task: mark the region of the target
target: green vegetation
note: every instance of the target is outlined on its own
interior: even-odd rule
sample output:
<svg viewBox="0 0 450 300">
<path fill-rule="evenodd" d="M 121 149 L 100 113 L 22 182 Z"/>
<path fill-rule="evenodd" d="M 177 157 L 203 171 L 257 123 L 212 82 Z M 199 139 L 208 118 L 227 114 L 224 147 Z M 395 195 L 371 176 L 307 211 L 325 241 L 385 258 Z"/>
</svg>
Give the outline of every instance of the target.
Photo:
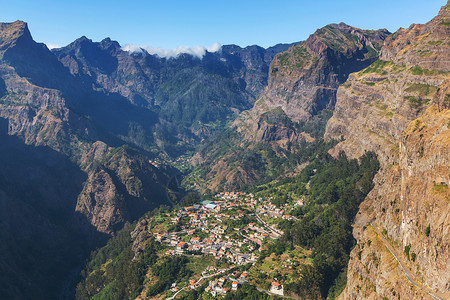
<svg viewBox="0 0 450 300">
<path fill-rule="evenodd" d="M 265 187 L 269 194 L 273 192 L 277 200 L 284 194 L 293 195 L 307 194 L 308 198 L 304 207 L 291 212 L 299 217 L 300 221 L 288 221 L 280 223 L 284 234 L 281 240 L 268 248 L 261 258 L 262 259 L 272 253 L 280 254 L 290 249 L 296 244 L 312 250 L 312 264 L 302 266 L 300 280 L 287 285 L 287 289 L 307 299 L 315 299 L 319 297 L 329 297 L 333 299 L 340 294 L 346 283 L 346 272 L 350 251 L 355 244 L 351 231 L 351 225 L 360 204 L 372 187 L 372 180 L 379 167 L 379 163 L 373 153 L 367 153 L 358 160 L 349 160 L 342 152 L 336 160 L 327 155 L 316 158 L 295 178 L 288 178 L 260 187 L 256 195 L 262 195 L 266 193 Z M 308 183 L 309 189 L 304 188 Z"/>
<path fill-rule="evenodd" d="M 226 300 L 258 300 L 272 299 L 274 298 L 270 296 L 265 293 L 261 292 L 260 292 L 253 286 L 247 283 L 244 283 L 237 291 L 226 295 L 223 299 Z"/>
<path fill-rule="evenodd" d="M 440 40 L 436 40 L 438 41 L 429 41 L 428 44 L 431 45 L 440 45 L 444 42 Z"/>
<path fill-rule="evenodd" d="M 394 65 L 395 64 L 391 61 L 384 61 L 379 59 L 363 70 L 359 72 L 361 74 L 376 73 L 382 75 L 387 75 L 388 73 L 387 68 Z"/>
<path fill-rule="evenodd" d="M 449 27 L 450 25 L 450 20 L 449 22 L 448 18 L 443 18 L 440 24 L 443 26 Z"/>
<path fill-rule="evenodd" d="M 293 48 L 293 56 L 296 62 L 295 65 L 296 68 L 301 68 L 305 66 L 305 64 L 309 64 L 311 62 L 315 63 L 318 59 L 316 57 L 312 57 L 312 56 L 307 50 L 305 44 L 301 44 L 296 46 Z"/>
<path fill-rule="evenodd" d="M 367 51 L 367 53 L 365 55 L 366 58 L 370 58 L 378 56 L 378 51 L 371 47 L 372 46 L 366 45 L 365 48 Z"/>
<path fill-rule="evenodd" d="M 409 261 L 410 259 L 410 252 L 411 244 L 408 244 L 408 245 L 404 247 L 404 252 L 406 255 Z"/>
<path fill-rule="evenodd" d="M 219 135 L 214 138 L 201 150 L 202 156 L 207 158 L 206 161 L 212 165 L 221 159 L 226 159 L 227 167 L 231 170 L 239 167 L 245 170 L 245 174 L 248 184 L 235 185 L 241 190 L 252 190 L 255 186 L 272 181 L 278 178 L 287 171 L 294 170 L 298 165 L 309 161 L 313 159 L 317 156 L 321 156 L 337 143 L 336 141 L 325 142 L 317 137 L 323 136 L 327 121 L 333 113 L 329 110 L 322 110 L 307 122 L 293 123 L 279 107 L 263 115 L 263 119 L 270 123 L 274 123 L 283 124 L 294 131 L 308 133 L 313 137 L 318 138 L 314 142 L 310 143 L 303 141 L 299 143 L 288 143 L 286 148 L 282 148 L 268 143 L 260 143 L 251 148 L 240 143 L 242 139 L 236 131 L 228 130 Z M 207 164 L 203 164 L 201 169 L 196 170 L 184 180 L 183 184 L 193 187 L 199 178 L 208 178 L 209 168 Z M 234 155 L 226 155 L 231 153 Z"/>
<path fill-rule="evenodd" d="M 429 104 L 430 100 L 431 99 L 425 99 L 418 96 L 419 97 L 413 96 L 405 96 L 404 99 L 407 100 L 408 100 L 408 104 L 413 108 L 417 109 L 420 108 L 425 105 Z"/>
<path fill-rule="evenodd" d="M 410 72 L 414 75 L 423 75 L 423 70 L 422 68 L 418 66 L 413 66 L 415 67 L 410 68 Z"/>
<path fill-rule="evenodd" d="M 155 243 L 150 243 L 146 248 L 143 255 L 136 261 L 132 260 L 134 254 L 131 248 L 131 241 L 130 234 L 134 226 L 130 226 L 123 230 L 114 238 L 110 240 L 106 246 L 96 251 L 91 255 L 91 259 L 81 274 L 83 278 L 82 282 L 78 284 L 76 291 L 76 299 L 129 299 L 137 297 L 140 293 L 142 289 L 142 284 L 148 268 L 157 261 L 156 250 L 160 246 Z"/>
<path fill-rule="evenodd" d="M 263 120 L 269 124 L 274 125 L 282 125 L 286 127 L 292 127 L 293 123 L 290 118 L 289 118 L 281 107 L 278 107 L 274 109 L 264 113 L 261 116 L 261 120 Z"/>
<path fill-rule="evenodd" d="M 372 82 L 362 81 L 363 84 L 370 86 L 375 86 L 375 82 Z"/>
<path fill-rule="evenodd" d="M 414 75 L 420 75 L 433 76 L 446 73 L 447 72 L 435 70 L 430 70 L 422 68 L 418 66 L 414 66 L 409 69 L 409 71 Z"/>
<path fill-rule="evenodd" d="M 434 184 L 433 189 L 433 191 L 440 193 L 438 192 L 444 192 L 448 189 L 448 185 L 444 184 Z"/>
<path fill-rule="evenodd" d="M 158 281 L 154 285 L 150 286 L 147 292 L 147 296 L 154 296 L 167 290 L 173 282 L 185 280 L 193 273 L 186 266 L 189 260 L 183 256 L 181 257 L 171 257 L 164 259 L 163 263 L 154 264 L 151 269 L 152 270 L 152 274 L 158 277 Z"/>
<path fill-rule="evenodd" d="M 163 245 L 150 239 L 144 250 L 139 256 L 138 260 L 133 260 L 135 254 L 131 249 L 132 244 L 130 234 L 134 227 L 133 225 L 119 232 L 117 236 L 111 239 L 106 246 L 92 253 L 91 258 L 85 269 L 81 273 L 83 279 L 78 285 L 76 291 L 76 299 L 134 299 L 141 293 L 146 281 L 146 274 L 150 273 L 156 279 L 154 283 L 150 285 L 147 291 L 147 296 L 153 296 L 165 291 L 174 282 L 187 279 L 193 272 L 187 268 L 189 261 L 186 257 L 168 257 L 163 259 L 159 259 L 157 253 L 164 249 Z"/>
<path fill-rule="evenodd" d="M 425 230 L 425 235 L 428 237 L 430 234 L 430 225 L 429 223 Z"/>
<path fill-rule="evenodd" d="M 286 53 L 279 54 L 277 57 L 279 61 L 281 66 L 285 66 L 289 64 L 289 62 L 290 54 L 288 52 L 284 52 Z"/>
<path fill-rule="evenodd" d="M 437 88 L 438 87 L 427 84 L 415 83 L 411 83 L 405 90 L 405 92 L 416 93 L 420 96 L 424 97 L 425 96 L 430 96 L 434 95 L 437 90 Z"/>
</svg>

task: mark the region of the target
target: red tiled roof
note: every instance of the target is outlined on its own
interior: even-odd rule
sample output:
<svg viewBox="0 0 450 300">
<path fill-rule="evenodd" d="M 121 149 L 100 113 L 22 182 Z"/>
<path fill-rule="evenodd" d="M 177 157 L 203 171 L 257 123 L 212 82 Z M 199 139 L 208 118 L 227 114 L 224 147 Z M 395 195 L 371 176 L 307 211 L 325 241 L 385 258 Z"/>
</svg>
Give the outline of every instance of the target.
<svg viewBox="0 0 450 300">
<path fill-rule="evenodd" d="M 281 285 L 277 282 L 272 282 L 272 285 L 275 286 L 279 286 Z"/>
</svg>

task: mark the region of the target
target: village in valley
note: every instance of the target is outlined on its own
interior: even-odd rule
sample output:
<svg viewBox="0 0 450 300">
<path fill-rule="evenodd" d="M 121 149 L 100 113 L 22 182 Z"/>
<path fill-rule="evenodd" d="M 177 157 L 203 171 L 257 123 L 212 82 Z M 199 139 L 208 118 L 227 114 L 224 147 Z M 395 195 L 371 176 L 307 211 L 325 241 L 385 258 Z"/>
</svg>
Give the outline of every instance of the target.
<svg viewBox="0 0 450 300">
<path fill-rule="evenodd" d="M 162 213 L 153 218 L 157 225 L 152 228 L 151 233 L 156 241 L 164 245 L 164 256 L 186 256 L 195 262 L 196 274 L 186 282 L 174 282 L 166 296 L 170 299 L 174 299 L 181 293 L 197 289 L 203 284 L 202 292 L 208 294 L 212 297 L 218 297 L 237 290 L 244 284 L 250 284 L 254 286 L 260 291 L 273 295 L 284 296 L 284 282 L 295 277 L 295 267 L 308 260 L 308 252 L 303 249 L 297 249 L 288 255 L 284 254 L 280 257 L 264 256 L 265 248 L 282 236 L 283 232 L 278 227 L 279 222 L 297 219 L 287 213 L 297 207 L 303 205 L 304 199 L 298 199 L 277 207 L 270 201 L 270 197 L 266 199 L 242 192 L 223 192 L 216 195 L 209 200 L 204 200 L 189 206 Z"/>
</svg>

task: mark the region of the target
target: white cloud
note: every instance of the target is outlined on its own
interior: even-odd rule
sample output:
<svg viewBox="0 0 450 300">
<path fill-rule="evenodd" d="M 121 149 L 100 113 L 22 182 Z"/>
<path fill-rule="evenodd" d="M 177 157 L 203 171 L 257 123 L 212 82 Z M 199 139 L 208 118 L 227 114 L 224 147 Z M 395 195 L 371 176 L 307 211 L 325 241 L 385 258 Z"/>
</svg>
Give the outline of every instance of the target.
<svg viewBox="0 0 450 300">
<path fill-rule="evenodd" d="M 48 43 L 46 45 L 49 50 L 51 50 L 57 48 L 61 48 L 61 46 L 56 44 Z"/>
<path fill-rule="evenodd" d="M 139 46 L 131 44 L 126 45 L 122 47 L 122 50 L 132 53 L 145 53 L 144 50 L 148 53 L 152 55 L 157 55 L 163 58 L 171 58 L 176 57 L 184 53 L 197 57 L 201 59 L 206 53 L 206 51 L 211 52 L 215 52 L 220 51 L 222 45 L 215 43 L 210 46 L 206 47 L 198 46 L 194 47 L 180 46 L 174 49 L 165 49 L 158 47 L 143 46 Z"/>
</svg>

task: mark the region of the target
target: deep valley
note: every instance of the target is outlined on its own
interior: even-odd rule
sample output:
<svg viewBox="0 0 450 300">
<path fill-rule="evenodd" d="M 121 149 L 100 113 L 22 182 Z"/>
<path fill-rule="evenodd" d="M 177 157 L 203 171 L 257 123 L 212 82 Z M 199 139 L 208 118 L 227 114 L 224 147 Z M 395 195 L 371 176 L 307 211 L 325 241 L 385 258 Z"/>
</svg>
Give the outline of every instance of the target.
<svg viewBox="0 0 450 300">
<path fill-rule="evenodd" d="M 151 54 L 144 49 L 130 50 L 107 37 L 97 43 L 84 36 L 64 47 L 51 49 L 35 41 L 25 21 L 0 24 L 0 299 L 279 299 L 286 297 L 293 299 L 450 299 L 450 5 L 448 1 L 431 21 L 391 33 L 385 29 L 363 30 L 343 23 L 326 25 L 312 33 L 306 40 L 269 47 L 225 45 L 197 56 L 185 52 L 171 58 Z"/>
</svg>

